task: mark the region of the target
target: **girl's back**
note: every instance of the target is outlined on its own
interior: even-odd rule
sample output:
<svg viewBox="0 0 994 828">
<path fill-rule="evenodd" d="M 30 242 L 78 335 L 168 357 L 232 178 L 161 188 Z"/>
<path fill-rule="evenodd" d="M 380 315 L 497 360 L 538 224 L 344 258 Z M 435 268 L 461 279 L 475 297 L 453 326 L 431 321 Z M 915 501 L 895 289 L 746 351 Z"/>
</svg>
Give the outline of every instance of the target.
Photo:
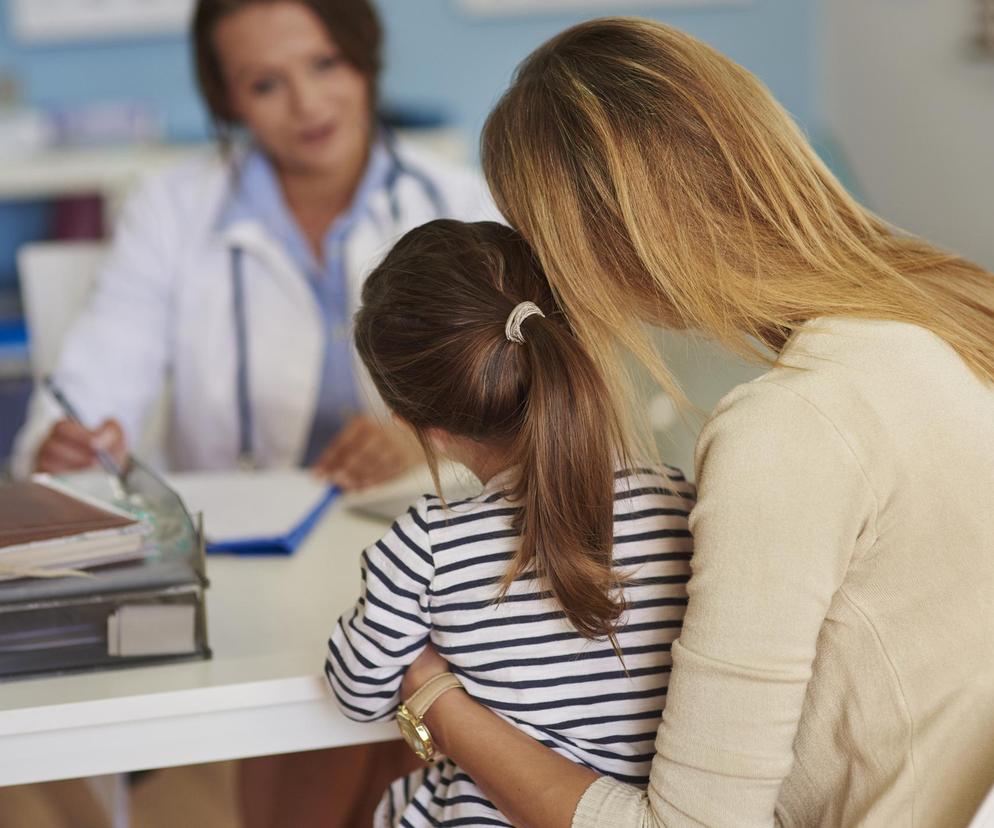
<svg viewBox="0 0 994 828">
<path fill-rule="evenodd" d="M 625 662 L 623 666 L 609 641 L 584 638 L 566 621 L 563 612 L 530 572 L 517 577 L 502 601 L 496 601 L 519 535 L 510 524 L 517 509 L 504 495 L 513 473 L 496 475 L 477 498 L 446 507 L 435 497 L 425 496 L 363 555 L 364 595 L 353 612 L 342 619 L 331 640 L 328 674 L 340 703 L 351 716 L 369 721 L 394 714 L 401 671 L 418 655 L 429 638 L 471 695 L 532 736 L 577 762 L 624 781 L 645 785 L 667 687 L 672 641 L 678 636 L 685 608 L 691 546 L 688 517 L 694 490 L 675 469 L 661 473 L 646 469 L 616 474 L 614 548 L 615 571 L 625 579 L 625 610 L 615 634 Z M 377 825 L 508 825 L 466 775 L 447 758 L 393 784 L 381 807 Z"/>
<path fill-rule="evenodd" d="M 438 454 L 463 464 L 485 483 L 481 496 L 447 509 L 437 498 L 425 497 L 363 556 L 363 594 L 353 611 L 343 616 L 331 640 L 326 673 L 344 711 L 355 719 L 383 719 L 395 713 L 404 672 L 430 642 L 449 663 L 451 674 L 438 676 L 443 691 L 459 685 L 516 726 L 573 760 L 621 780 L 646 784 L 668 681 L 671 645 L 678 634 L 685 608 L 691 544 L 687 518 L 694 490 L 676 471 L 622 470 L 634 451 L 622 402 L 565 317 L 534 253 L 514 229 L 490 221 L 471 224 L 439 220 L 407 233 L 366 281 L 356 325 L 356 347 L 388 408 L 417 435 L 435 472 Z M 381 806 L 379 825 L 507 825 L 503 818 L 457 768 L 444 760 L 395 784 Z M 416 697 L 398 713 L 415 752 L 431 760 L 434 749 L 422 718 L 430 702 Z"/>
</svg>

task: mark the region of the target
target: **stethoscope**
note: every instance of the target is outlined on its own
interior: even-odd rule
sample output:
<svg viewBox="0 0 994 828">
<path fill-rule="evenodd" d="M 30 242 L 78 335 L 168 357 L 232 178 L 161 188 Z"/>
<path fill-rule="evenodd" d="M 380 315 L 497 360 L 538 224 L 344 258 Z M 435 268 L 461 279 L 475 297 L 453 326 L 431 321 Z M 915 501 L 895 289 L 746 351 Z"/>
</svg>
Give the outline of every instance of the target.
<svg viewBox="0 0 994 828">
<path fill-rule="evenodd" d="M 230 249 L 236 356 L 236 386 L 239 439 L 238 464 L 240 468 L 251 469 L 256 467 L 253 432 L 253 419 L 250 398 L 248 338 L 244 270 L 244 250 L 239 245 Z M 436 183 L 423 171 L 402 159 L 397 151 L 395 136 L 391 130 L 384 128 L 383 133 L 384 144 L 390 160 L 390 167 L 386 177 L 385 185 L 390 205 L 391 218 L 397 223 L 400 219 L 401 210 L 397 193 L 398 183 L 403 176 L 411 177 L 423 190 L 437 216 L 448 215 L 447 203 Z"/>
</svg>

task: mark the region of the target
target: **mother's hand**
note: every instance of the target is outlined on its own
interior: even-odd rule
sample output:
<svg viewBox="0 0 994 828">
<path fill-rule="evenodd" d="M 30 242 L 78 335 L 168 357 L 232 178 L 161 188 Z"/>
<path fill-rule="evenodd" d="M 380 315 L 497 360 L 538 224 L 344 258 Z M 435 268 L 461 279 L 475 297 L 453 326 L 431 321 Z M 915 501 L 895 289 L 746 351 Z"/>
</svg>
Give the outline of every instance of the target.
<svg viewBox="0 0 994 828">
<path fill-rule="evenodd" d="M 425 722 L 439 748 L 468 774 L 512 824 L 525 828 L 569 828 L 578 802 L 586 790 L 597 778 L 596 773 L 563 757 L 533 739 L 461 690 L 452 690 L 441 695 L 425 714 Z M 401 688 L 401 699 L 407 699 L 430 679 L 449 670 L 449 665 L 430 643 L 406 671 Z"/>
</svg>

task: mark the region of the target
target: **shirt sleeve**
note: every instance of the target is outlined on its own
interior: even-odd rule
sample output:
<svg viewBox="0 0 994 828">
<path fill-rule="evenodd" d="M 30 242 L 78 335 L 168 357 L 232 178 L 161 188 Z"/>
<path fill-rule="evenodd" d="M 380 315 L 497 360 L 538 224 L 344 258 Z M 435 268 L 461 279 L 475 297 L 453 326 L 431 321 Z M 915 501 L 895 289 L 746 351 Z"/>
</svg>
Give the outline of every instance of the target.
<svg viewBox="0 0 994 828">
<path fill-rule="evenodd" d="M 822 624 L 855 550 L 869 545 L 875 537 L 876 502 L 856 456 L 842 433 L 813 404 L 790 388 L 768 380 L 744 385 L 725 398 L 702 433 L 697 452 L 699 499 L 690 519 L 695 541 L 688 609 L 680 639 L 674 645 L 667 704 L 658 733 L 648 792 L 643 792 L 603 778 L 590 786 L 578 805 L 572 824 L 578 828 L 621 826 L 769 826 L 775 824 L 778 793 L 794 762 L 792 751 Z"/>
<path fill-rule="evenodd" d="M 363 552 L 361 562 L 361 594 L 357 604 L 340 618 L 330 639 L 324 673 L 344 714 L 357 721 L 375 721 L 392 717 L 399 702 L 399 689 L 405 670 L 428 644 L 430 629 L 430 598 L 434 567 L 427 527 L 427 503 L 424 498 L 397 521 L 383 538 Z"/>
<path fill-rule="evenodd" d="M 172 320 L 175 286 L 175 248 L 180 235 L 175 226 L 179 209 L 170 199 L 166 180 L 156 177 L 127 200 L 117 225 L 111 247 L 101 267 L 93 294 L 66 334 L 54 375 L 88 427 L 95 427 L 106 418 L 119 419 L 130 447 L 137 445 L 146 419 L 162 391 L 172 355 Z M 64 415 L 44 391 L 35 390 L 27 421 L 16 442 L 14 465 L 19 477 L 30 473 L 38 449 L 54 423 Z"/>
</svg>

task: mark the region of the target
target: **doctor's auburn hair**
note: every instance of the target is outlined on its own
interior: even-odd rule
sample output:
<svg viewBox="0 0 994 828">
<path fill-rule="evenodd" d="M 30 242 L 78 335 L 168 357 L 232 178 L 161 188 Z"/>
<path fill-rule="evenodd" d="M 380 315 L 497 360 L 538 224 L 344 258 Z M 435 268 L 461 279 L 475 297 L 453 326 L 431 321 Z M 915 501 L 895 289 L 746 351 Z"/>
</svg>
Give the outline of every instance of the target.
<svg viewBox="0 0 994 828">
<path fill-rule="evenodd" d="M 382 65 L 383 31 L 380 19 L 370 0 L 291 0 L 309 9 L 319 18 L 331 39 L 345 57 L 368 81 L 374 108 L 378 97 L 378 86 Z M 197 0 L 191 26 L 191 39 L 198 87 L 214 121 L 222 135 L 236 123 L 230 111 L 227 89 L 220 61 L 214 45 L 214 32 L 218 23 L 228 15 L 250 6 L 283 1 L 279 0 Z"/>
<path fill-rule="evenodd" d="M 551 592 L 576 630 L 587 638 L 613 637 L 623 606 L 612 564 L 615 463 L 623 455 L 620 420 L 602 377 L 565 319 L 531 249 L 513 229 L 494 222 L 465 223 L 438 219 L 406 233 L 365 283 L 355 328 L 357 349 L 386 405 L 417 432 L 437 481 L 437 461 L 427 436 L 428 429 L 439 429 L 506 453 L 518 472 L 507 496 L 519 506 L 513 522 L 521 542 L 502 584 L 501 597 L 520 574 L 534 572 Z M 546 316 L 529 315 L 521 325 L 522 343 L 508 341 L 504 326 L 515 307 L 526 300 L 535 303 Z"/>
</svg>

